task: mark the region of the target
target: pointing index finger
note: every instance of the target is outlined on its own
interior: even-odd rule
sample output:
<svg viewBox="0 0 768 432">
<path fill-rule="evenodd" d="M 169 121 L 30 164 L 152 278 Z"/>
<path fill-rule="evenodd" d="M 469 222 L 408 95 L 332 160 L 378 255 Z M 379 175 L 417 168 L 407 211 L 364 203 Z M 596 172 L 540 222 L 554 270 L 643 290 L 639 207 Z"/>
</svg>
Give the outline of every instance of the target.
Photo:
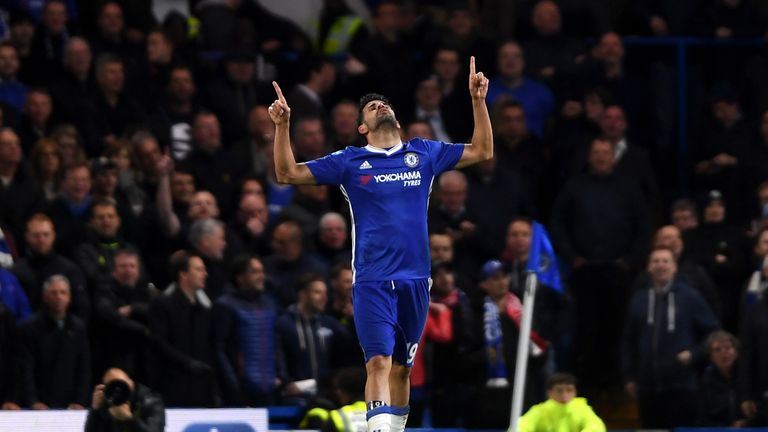
<svg viewBox="0 0 768 432">
<path fill-rule="evenodd" d="M 272 83 L 275 90 L 277 94 L 279 101 L 283 103 L 286 103 L 285 97 L 284 97 L 282 92 L 279 86 L 276 81 L 273 81 Z"/>
<path fill-rule="evenodd" d="M 476 72 L 475 63 L 475 58 L 476 57 L 472 56 L 470 58 L 470 76 L 474 76 Z"/>
</svg>

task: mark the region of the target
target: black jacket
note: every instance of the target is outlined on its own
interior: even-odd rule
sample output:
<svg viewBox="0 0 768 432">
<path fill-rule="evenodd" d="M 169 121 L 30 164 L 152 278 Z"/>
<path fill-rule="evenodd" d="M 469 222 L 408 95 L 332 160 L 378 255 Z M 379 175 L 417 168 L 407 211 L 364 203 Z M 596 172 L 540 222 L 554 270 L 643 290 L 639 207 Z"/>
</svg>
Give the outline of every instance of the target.
<svg viewBox="0 0 768 432">
<path fill-rule="evenodd" d="M 61 325 L 45 313 L 39 311 L 22 324 L 19 334 L 19 348 L 20 380 L 23 405 L 28 407 L 37 402 L 43 402 L 51 408 L 64 408 L 73 403 L 87 406 L 91 396 L 91 388 L 90 383 L 91 371 L 89 341 L 85 326 L 81 320 L 69 313 Z"/>
<path fill-rule="evenodd" d="M 16 342 L 16 331 L 15 320 L 12 313 L 0 302 L 0 404 L 7 401 L 18 402 L 18 389 L 16 381 L 17 375 L 18 377 L 14 355 L 17 351 Z"/>
<path fill-rule="evenodd" d="M 25 291 L 31 307 L 33 311 L 40 310 L 42 306 L 42 286 L 48 277 L 58 274 L 64 275 L 70 281 L 70 289 L 72 297 L 70 307 L 71 312 L 87 322 L 90 314 L 90 302 L 87 294 L 85 280 L 80 270 L 74 262 L 55 252 L 45 256 L 28 256 L 18 261 L 13 268 L 13 273 L 18 279 Z"/>
<path fill-rule="evenodd" d="M 702 416 L 700 426 L 709 427 L 731 427 L 735 421 L 743 418 L 740 408 L 740 402 L 737 393 L 739 385 L 738 378 L 738 374 L 734 374 L 730 380 L 721 374 L 721 373 L 715 366 L 710 364 L 705 371 L 700 380 L 700 395 L 701 407 L 699 411 Z M 737 364 L 732 368 L 733 372 L 737 372 L 738 366 Z"/>
<path fill-rule="evenodd" d="M 213 348 L 211 310 L 199 302 L 191 303 L 182 290 L 176 288 L 171 294 L 162 294 L 150 304 L 149 321 L 157 354 L 156 387 L 161 393 L 169 407 L 215 407 L 217 396 L 213 375 L 214 353 Z"/>
<path fill-rule="evenodd" d="M 161 398 L 144 385 L 136 383 L 136 389 L 131 400 L 131 410 L 134 418 L 123 421 L 112 419 L 106 404 L 96 410 L 90 409 L 86 421 L 85 432 L 163 432 L 165 427 L 165 408 Z"/>
</svg>

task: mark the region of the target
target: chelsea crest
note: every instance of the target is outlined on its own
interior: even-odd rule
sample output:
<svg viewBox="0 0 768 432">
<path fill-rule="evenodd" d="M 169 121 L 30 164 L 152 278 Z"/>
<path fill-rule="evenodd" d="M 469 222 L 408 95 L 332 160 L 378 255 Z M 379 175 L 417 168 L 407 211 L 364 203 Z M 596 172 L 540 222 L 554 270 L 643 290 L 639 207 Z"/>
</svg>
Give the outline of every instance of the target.
<svg viewBox="0 0 768 432">
<path fill-rule="evenodd" d="M 407 167 L 412 168 L 416 167 L 419 163 L 419 158 L 417 154 L 412 152 L 409 152 L 405 154 L 404 158 L 404 162 Z"/>
</svg>

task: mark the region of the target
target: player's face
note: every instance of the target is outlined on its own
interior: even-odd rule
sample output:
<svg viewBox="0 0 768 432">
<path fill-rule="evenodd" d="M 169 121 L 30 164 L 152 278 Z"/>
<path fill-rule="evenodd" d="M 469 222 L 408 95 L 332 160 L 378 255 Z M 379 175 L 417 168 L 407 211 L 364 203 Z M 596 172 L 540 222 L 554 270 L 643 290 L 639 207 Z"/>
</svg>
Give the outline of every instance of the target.
<svg viewBox="0 0 768 432">
<path fill-rule="evenodd" d="M 394 129 L 399 129 L 399 124 L 396 119 L 395 114 L 391 106 L 381 101 L 374 100 L 365 105 L 363 109 L 363 124 L 367 129 L 365 132 L 361 131 L 364 135 L 367 131 L 375 132 L 389 128 Z"/>
<path fill-rule="evenodd" d="M 576 389 L 574 385 L 570 384 L 557 384 L 552 388 L 548 390 L 548 397 L 562 404 L 566 404 L 575 398 L 576 394 Z"/>
</svg>

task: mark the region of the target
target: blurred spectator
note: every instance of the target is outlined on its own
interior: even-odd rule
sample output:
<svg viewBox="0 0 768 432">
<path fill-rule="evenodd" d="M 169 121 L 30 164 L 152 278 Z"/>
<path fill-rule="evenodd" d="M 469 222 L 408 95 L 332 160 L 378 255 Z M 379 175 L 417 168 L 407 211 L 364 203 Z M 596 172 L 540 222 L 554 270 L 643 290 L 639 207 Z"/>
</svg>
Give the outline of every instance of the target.
<svg viewBox="0 0 768 432">
<path fill-rule="evenodd" d="M 760 200 L 760 206 L 749 212 L 745 212 L 744 216 L 768 218 L 768 175 L 763 168 L 768 165 L 768 110 L 761 114 L 757 133 L 744 150 L 745 155 L 739 161 L 737 174 L 738 178 L 737 199 L 739 203 L 746 204 L 754 200 L 756 191 Z"/>
<path fill-rule="evenodd" d="M 51 78 L 59 76 L 62 71 L 61 65 L 66 45 L 71 35 L 67 25 L 69 14 L 67 3 L 63 0 L 51 0 L 44 3 L 40 23 L 35 30 L 31 45 L 29 62 L 30 66 L 30 83 L 38 85 L 48 83 Z"/>
<path fill-rule="evenodd" d="M 328 198 L 328 185 L 296 185 L 296 192 L 293 196 L 291 205 L 285 207 L 279 215 L 278 220 L 291 220 L 298 223 L 304 236 L 304 242 L 310 250 L 314 245 L 314 241 L 317 236 L 319 228 L 319 221 L 322 216 L 331 210 Z"/>
<path fill-rule="evenodd" d="M 586 48 L 581 40 L 563 31 L 560 8 L 556 2 L 549 0 L 537 2 L 533 8 L 531 19 L 535 33 L 531 39 L 525 43 L 523 49 L 527 53 L 526 66 L 531 76 L 547 84 L 556 92 L 562 91 L 567 93 L 569 91 L 566 80 L 575 72 L 576 67 L 586 59 Z"/>
<path fill-rule="evenodd" d="M 125 31 L 125 23 L 123 13 L 123 9 L 119 2 L 109 0 L 104 2 L 100 5 L 96 22 L 97 27 L 96 32 L 91 38 L 94 57 L 99 58 L 102 54 L 109 53 L 119 56 L 125 63 L 132 65 L 140 55 L 140 50 L 138 46 L 126 38 Z"/>
<path fill-rule="evenodd" d="M 36 142 L 31 151 L 29 164 L 30 174 L 43 191 L 45 202 L 53 201 L 58 195 L 63 172 L 63 164 L 58 143 L 50 139 L 46 138 Z"/>
<path fill-rule="evenodd" d="M 15 237 L 20 238 L 26 217 L 42 203 L 43 197 L 39 186 L 22 166 L 23 154 L 19 138 L 11 128 L 0 128 L 0 204 L 0 223 L 10 231 Z"/>
<path fill-rule="evenodd" d="M 466 204 L 468 213 L 474 216 L 473 221 L 476 225 L 475 237 L 480 243 L 482 257 L 475 257 L 481 261 L 484 257 L 497 257 L 503 248 L 507 224 L 513 218 L 523 216 L 532 216 L 535 212 L 531 194 L 534 193 L 530 186 L 522 176 L 500 164 L 497 157 L 477 164 L 468 172 L 467 180 L 468 186 L 468 195 Z"/>
<path fill-rule="evenodd" d="M 146 110 L 152 112 L 158 107 L 158 103 L 163 99 L 165 87 L 169 81 L 171 69 L 174 63 L 174 47 L 168 35 L 161 29 L 157 28 L 147 33 L 146 48 L 137 67 L 137 83 L 131 83 L 141 95 L 141 100 Z"/>
<path fill-rule="evenodd" d="M 690 35 L 690 28 L 693 23 L 691 18 L 696 15 L 703 2 L 696 0 L 685 0 L 673 3 L 656 0 L 635 0 L 629 4 L 629 11 L 636 27 L 641 33 L 660 37 Z"/>
<path fill-rule="evenodd" d="M 362 17 L 356 15 L 347 4 L 346 0 L 325 0 L 320 15 L 317 38 L 315 44 L 324 55 L 338 63 L 343 63 L 348 59 L 351 48 L 357 46 L 369 36 L 369 32 L 365 22 Z"/>
<path fill-rule="evenodd" d="M 438 205 L 430 208 L 428 214 L 428 224 L 430 232 L 448 234 L 452 239 L 454 244 L 462 249 L 472 247 L 476 235 L 477 225 L 474 215 L 469 213 L 466 205 L 468 196 L 468 190 L 467 179 L 463 172 L 457 171 L 450 171 L 441 175 L 438 180 Z"/>
<path fill-rule="evenodd" d="M 44 307 L 19 328 L 20 351 L 19 356 L 21 393 L 24 406 L 36 410 L 59 409 L 70 409 L 81 410 L 88 405 L 91 374 L 90 351 L 87 331 L 84 322 L 69 312 L 71 296 L 69 280 L 61 275 L 54 275 L 46 279 L 42 289 Z"/>
<path fill-rule="evenodd" d="M 212 331 L 211 304 L 206 297 L 198 295 L 205 287 L 207 275 L 205 265 L 199 256 L 182 252 L 171 257 L 172 272 L 176 285 L 172 292 L 160 295 L 150 304 L 149 315 L 149 325 L 155 340 L 156 367 L 151 369 L 158 388 L 168 407 L 213 407 L 217 405 L 219 396 L 213 373 L 214 357 Z"/>
<path fill-rule="evenodd" d="M 0 44 L 0 84 L 0 101 L 4 102 L 13 107 L 19 114 L 23 107 L 27 90 L 27 86 L 18 80 L 18 75 L 20 64 L 17 49 L 11 42 L 5 41 Z"/>
<path fill-rule="evenodd" d="M 419 63 L 416 46 L 409 44 L 405 36 L 405 22 L 403 8 L 399 2 L 387 0 L 379 2 L 373 10 L 374 33 L 356 51 L 352 53 L 358 64 L 359 70 L 355 70 L 355 75 L 365 77 L 366 87 L 375 89 L 389 98 L 394 108 L 407 107 L 411 102 L 417 76 L 413 73 L 414 69 L 418 70 Z"/>
<path fill-rule="evenodd" d="M 347 347 L 348 334 L 338 321 L 324 313 L 327 301 L 327 287 L 322 277 L 306 273 L 301 278 L 297 286 L 297 302 L 289 307 L 285 313 L 276 322 L 278 375 L 283 386 L 284 401 L 305 401 L 317 392 L 317 388 L 330 378 L 333 365 L 333 356 L 341 350 Z"/>
<path fill-rule="evenodd" d="M 272 240 L 271 244 L 273 253 L 264 259 L 264 264 L 270 279 L 276 290 L 275 295 L 280 304 L 285 307 L 295 303 L 298 286 L 298 281 L 303 275 L 308 273 L 325 276 L 328 270 L 324 265 L 305 250 L 303 243 L 303 235 L 300 227 L 295 221 L 286 221 L 277 225 L 272 233 Z"/>
<path fill-rule="evenodd" d="M 311 117 L 305 116 L 296 120 L 293 126 L 293 144 L 295 148 L 296 160 L 300 162 L 304 162 L 320 158 L 328 153 L 328 145 L 322 120 L 318 117 Z"/>
<path fill-rule="evenodd" d="M 128 197 L 125 191 L 119 187 L 118 167 L 112 160 L 105 156 L 92 160 L 91 165 L 93 179 L 92 194 L 94 201 L 103 200 L 113 201 L 121 220 L 120 234 L 127 240 L 132 242 L 135 237 L 136 233 L 136 217 Z M 111 148 L 115 150 L 121 141 Z"/>
<path fill-rule="evenodd" d="M 269 116 L 268 109 L 265 105 L 256 105 L 250 111 L 248 117 L 248 135 L 237 143 L 233 149 L 234 157 L 238 163 L 242 165 L 245 172 L 252 176 L 261 178 L 265 178 L 267 173 L 274 165 L 272 153 L 272 149 L 275 131 L 275 127 Z M 355 134 L 357 134 L 356 129 L 356 119 L 357 113 L 355 104 Z"/>
<path fill-rule="evenodd" d="M 469 392 L 472 373 L 466 362 L 466 357 L 476 344 L 472 329 L 476 327 L 476 319 L 470 305 L 470 300 L 460 286 L 456 286 L 456 272 L 448 262 L 432 266 L 433 287 L 430 292 L 433 303 L 443 305 L 450 311 L 451 337 L 446 341 L 431 341 L 428 355 L 426 347 L 422 346 L 422 351 L 426 357 L 431 399 L 430 407 L 435 427 L 455 427 L 459 424 L 469 400 Z"/>
<path fill-rule="evenodd" d="M 519 298 L 508 291 L 509 275 L 503 264 L 496 260 L 490 260 L 483 265 L 480 286 L 485 294 L 480 311 L 483 320 L 478 320 L 473 337 L 483 341 L 482 356 L 474 355 L 470 357 L 476 364 L 470 365 L 470 370 L 475 371 L 477 383 L 475 391 L 470 395 L 467 418 L 465 423 L 467 427 L 485 429 L 506 427 L 509 421 L 509 408 L 511 403 L 513 379 L 515 375 L 517 342 L 523 306 Z M 524 405 L 529 406 L 541 398 L 543 391 L 542 371 L 546 361 L 547 342 L 539 337 L 536 331 L 531 331 L 531 348 L 526 377 L 527 382 L 524 398 Z"/>
<path fill-rule="evenodd" d="M 709 335 L 706 341 L 706 347 L 710 363 L 701 378 L 701 394 L 699 412 L 702 417 L 700 425 L 707 427 L 746 427 L 746 420 L 741 412 L 737 393 L 740 389 L 737 361 L 739 356 L 739 343 L 735 336 L 725 331 L 717 331 Z"/>
<path fill-rule="evenodd" d="M 331 270 L 329 278 L 330 288 L 330 300 L 327 305 L 326 313 L 337 320 L 346 330 L 349 336 L 347 348 L 341 349 L 334 353 L 334 364 L 337 366 L 363 366 L 365 362 L 363 354 L 359 347 L 360 346 L 354 321 L 354 312 L 352 302 L 353 273 L 351 264 L 348 260 L 347 262 L 338 262 Z"/>
<path fill-rule="evenodd" d="M 192 3 L 194 9 L 193 14 L 200 20 L 200 41 L 203 48 L 209 50 L 223 51 L 233 46 L 238 46 L 238 31 L 240 28 L 238 24 L 240 17 L 240 11 L 244 2 L 240 0 L 226 0 L 224 1 L 199 1 Z"/>
<path fill-rule="evenodd" d="M 679 231 L 685 235 L 689 235 L 695 232 L 699 225 L 699 219 L 698 208 L 693 200 L 685 199 L 679 199 L 671 204 L 670 219 L 673 225 L 678 228 Z"/>
<path fill-rule="evenodd" d="M 415 98 L 415 106 L 413 114 L 413 119 L 425 121 L 430 124 L 436 140 L 446 142 L 452 142 L 462 140 L 466 140 L 467 136 L 459 138 L 458 134 L 455 138 L 449 132 L 452 127 L 451 121 L 446 110 L 446 106 L 443 102 L 441 93 L 438 82 L 435 78 L 430 77 L 419 82 L 416 89 Z"/>
<path fill-rule="evenodd" d="M 192 149 L 192 136 L 191 131 L 194 120 L 200 111 L 200 107 L 198 103 L 196 86 L 192 69 L 187 66 L 177 65 L 170 68 L 163 94 L 164 96 L 157 105 L 156 111 L 149 120 L 154 134 L 158 137 L 159 144 L 172 156 L 175 161 L 183 161 Z"/>
<path fill-rule="evenodd" d="M 524 176 L 533 191 L 537 191 L 545 171 L 545 151 L 543 142 L 529 132 L 526 122 L 526 114 L 523 108 L 519 103 L 509 100 L 503 100 L 496 104 L 494 116 L 496 133 L 494 138 L 497 162 L 506 168 L 514 170 Z"/>
<path fill-rule="evenodd" d="M 204 291 L 210 299 L 215 300 L 225 292 L 225 288 L 228 283 L 228 273 L 224 259 L 227 246 L 225 234 L 224 224 L 218 220 L 210 218 L 205 218 L 194 221 L 189 228 L 189 244 L 193 252 L 203 261 L 207 274 Z"/>
<path fill-rule="evenodd" d="M 75 36 L 69 39 L 65 47 L 62 61 L 63 69 L 62 73 L 56 75 L 48 87 L 53 101 L 54 111 L 60 120 L 83 127 L 86 123 L 85 111 L 88 100 L 93 96 L 96 86 L 92 72 L 92 54 L 89 42 L 84 38 Z"/>
<path fill-rule="evenodd" d="M 44 282 L 53 275 L 62 275 L 67 278 L 71 300 L 70 311 L 86 322 L 89 315 L 89 299 L 86 291 L 85 280 L 81 271 L 74 262 L 54 250 L 54 244 L 57 234 L 50 218 L 44 214 L 38 213 L 31 217 L 27 223 L 25 239 L 28 253 L 15 264 L 13 271 L 25 290 L 33 311 L 41 310 L 43 303 L 42 295 Z"/>
<path fill-rule="evenodd" d="M 595 87 L 587 90 L 582 97 L 567 97 L 561 108 L 560 116 L 554 129 L 553 145 L 551 157 L 557 169 L 561 181 L 575 174 L 573 170 L 575 164 L 583 164 L 586 159 L 583 155 L 589 152 L 585 151 L 592 139 L 601 134 L 600 124 L 607 106 L 612 103 L 611 96 L 605 88 Z"/>
<path fill-rule="evenodd" d="M 741 285 L 747 274 L 747 260 L 743 252 L 743 237 L 739 229 L 727 222 L 726 217 L 726 207 L 723 196 L 717 191 L 712 191 L 703 211 L 702 223 L 690 240 L 690 248 L 692 252 L 692 258 L 706 269 L 712 277 L 719 290 L 719 296 L 722 307 L 724 328 L 732 331 L 738 328 L 738 309 Z"/>
<path fill-rule="evenodd" d="M 119 368 L 110 368 L 104 375 L 101 383 L 94 388 L 92 400 L 84 431 L 89 432 L 98 432 L 111 431 L 117 428 L 134 431 L 161 432 L 165 429 L 165 409 L 162 399 L 146 386 L 133 380 L 125 371 Z M 105 398 L 109 397 L 106 388 L 116 381 L 121 381 L 127 385 L 128 391 L 128 399 L 124 404 L 114 405 Z"/>
<path fill-rule="evenodd" d="M 52 115 L 52 102 L 51 97 L 47 90 L 37 88 L 28 90 L 26 96 L 23 111 L 19 128 L 19 133 L 25 154 L 29 154 L 34 143 L 50 134 L 54 125 Z"/>
<path fill-rule="evenodd" d="M 224 59 L 224 73 L 214 78 L 209 85 L 207 94 L 210 107 L 222 123 L 222 134 L 227 147 L 245 136 L 247 131 L 247 123 L 249 111 L 257 104 L 266 102 L 266 90 L 258 80 L 256 73 L 256 55 L 248 49 L 237 49 L 233 50 L 229 49 Z"/>
<path fill-rule="evenodd" d="M 214 334 L 216 359 L 219 371 L 224 398 L 224 403 L 228 406 L 267 406 L 276 404 L 276 389 L 279 383 L 276 368 L 276 356 L 275 323 L 278 316 L 278 309 L 276 301 L 265 289 L 266 276 L 260 259 L 252 255 L 240 255 L 233 262 L 232 278 L 235 286 L 235 291 L 228 292 L 219 298 L 214 307 Z"/>
<path fill-rule="evenodd" d="M 95 339 L 94 359 L 95 369 L 99 373 L 108 367 L 117 365 L 137 377 L 146 377 L 145 360 L 148 332 L 148 311 L 150 302 L 158 295 L 158 290 L 142 276 L 143 271 L 138 253 L 131 249 L 120 249 L 114 253 L 114 261 L 110 275 L 94 289 L 94 324 L 93 331 Z"/>
<path fill-rule="evenodd" d="M 357 104 L 348 99 L 344 99 L 336 104 L 331 111 L 331 128 L 329 144 L 330 150 L 334 151 L 343 149 L 348 146 L 359 146 L 361 142 L 357 128 L 358 109 Z"/>
<path fill-rule="evenodd" d="M 677 272 L 673 253 L 667 249 L 654 249 L 649 256 L 648 271 L 651 275 L 651 284 L 644 290 L 635 292 L 631 299 L 624 336 L 623 366 L 627 392 L 638 399 L 642 428 L 668 428 L 697 424 L 697 389 L 695 365 L 704 354 L 703 340 L 713 331 L 719 328 L 719 323 L 699 294 L 674 278 Z"/>
<path fill-rule="evenodd" d="M 403 131 L 402 128 L 400 132 L 404 134 L 404 141 L 409 141 L 415 138 L 420 138 L 430 140 L 435 140 L 436 138 L 434 132 L 431 125 L 428 121 L 424 120 L 416 120 L 409 123 Z"/>
<path fill-rule="evenodd" d="M 91 155 L 100 155 L 106 147 L 114 144 L 115 140 L 122 135 L 130 132 L 144 121 L 146 116 L 138 100 L 125 91 L 125 62 L 119 57 L 110 53 L 105 53 L 97 58 L 95 69 L 96 80 L 98 87 L 89 103 L 88 123 L 86 128 L 83 132 L 87 137 L 87 152 Z"/>
<path fill-rule="evenodd" d="M 104 157 L 97 159 L 103 168 L 100 176 L 98 170 L 94 170 L 95 180 L 95 194 L 113 198 L 118 202 L 118 210 L 123 212 L 130 220 L 131 224 L 134 224 L 133 218 L 141 216 L 148 203 L 147 195 L 137 183 L 136 163 L 132 157 L 131 142 L 121 139 L 116 145 L 105 152 Z M 111 190 L 113 177 L 115 181 L 114 191 Z M 114 169 L 103 169 L 114 165 Z M 130 237 L 134 238 L 136 233 L 132 232 Z"/>
<path fill-rule="evenodd" d="M 333 376 L 331 385 L 334 391 L 334 400 L 338 402 L 338 408 L 330 411 L 320 407 L 309 410 L 299 425 L 300 428 L 315 428 L 331 432 L 351 432 L 363 430 L 367 427 L 366 414 L 367 409 L 364 395 L 365 385 L 364 369 L 359 367 L 346 367 L 337 371 Z"/>
<path fill-rule="evenodd" d="M 729 208 L 734 210 L 739 207 L 736 200 L 739 196 L 736 187 L 737 174 L 740 170 L 740 160 L 749 158 L 746 151 L 753 138 L 753 129 L 743 116 L 740 103 L 732 89 L 717 89 L 712 98 L 710 107 L 714 121 L 709 123 L 702 129 L 698 147 L 695 152 L 695 184 L 699 192 L 705 192 L 714 189 L 722 191 L 728 200 Z M 738 212 L 734 211 L 732 218 L 738 217 Z"/>
<path fill-rule="evenodd" d="M 351 262 L 352 258 L 348 235 L 347 223 L 341 214 L 329 211 L 324 213 L 319 219 L 318 228 L 314 241 L 314 246 L 315 255 L 321 259 L 329 269 L 337 265 L 343 263 L 347 264 Z"/>
<path fill-rule="evenodd" d="M 82 243 L 86 237 L 88 217 L 93 200 L 91 195 L 92 179 L 89 166 L 83 163 L 69 165 L 65 169 L 61 190 L 61 195 L 47 206 L 46 212 L 53 222 L 58 232 L 56 249 L 63 254 L 70 254 L 78 244 Z"/>
<path fill-rule="evenodd" d="M 35 24 L 32 17 L 24 13 L 16 13 L 11 15 L 8 25 L 9 27 L 8 40 L 16 47 L 21 66 L 19 74 L 21 80 L 27 82 L 32 73 L 30 59 L 32 47 L 32 43 L 35 33 Z"/>
<path fill-rule="evenodd" d="M 691 256 L 694 252 L 686 252 L 684 238 L 679 228 L 673 225 L 664 225 L 656 230 L 651 244 L 652 248 L 667 248 L 673 253 L 678 270 L 676 275 L 681 281 L 698 292 L 701 297 L 706 301 L 711 310 L 718 318 L 722 320 L 723 304 L 721 303 L 719 290 L 712 278 L 705 268 L 694 261 Z M 650 274 L 643 272 L 636 277 L 633 283 L 633 288 L 640 291 L 650 283 Z"/>
<path fill-rule="evenodd" d="M 0 400 L 2 403 L 0 409 L 5 410 L 20 410 L 19 399 L 18 373 L 15 356 L 18 352 L 16 327 L 13 315 L 4 304 L 0 304 Z"/>
<path fill-rule="evenodd" d="M 336 79 L 336 73 L 333 64 L 329 60 L 321 58 L 313 58 L 306 63 L 301 69 L 299 83 L 286 96 L 286 100 L 291 108 L 292 118 L 296 120 L 300 120 L 307 117 L 320 118 L 324 123 L 327 119 L 327 109 L 325 108 L 323 98 L 333 89 Z"/>
<path fill-rule="evenodd" d="M 498 68 L 498 76 L 490 80 L 486 102 L 491 109 L 500 97 L 510 97 L 520 103 L 526 114 L 526 122 L 531 133 L 538 137 L 542 137 L 550 117 L 554 112 L 555 102 L 553 94 L 545 85 L 524 76 L 525 61 L 523 49 L 517 42 L 509 41 L 500 46 L 497 56 Z"/>
<path fill-rule="evenodd" d="M 509 271 L 509 290 L 519 298 L 523 298 L 526 288 L 525 284 L 528 275 L 527 268 L 533 232 L 532 222 L 526 218 L 514 218 L 508 225 L 506 235 L 506 246 L 500 256 L 500 261 L 506 265 Z M 552 287 L 547 287 L 539 281 L 537 281 L 538 286 L 534 306 L 534 316 L 532 324 L 532 328 L 545 338 L 549 340 L 554 340 L 558 336 L 559 324 L 561 320 L 560 316 L 563 311 L 565 304 L 562 294 L 553 290 Z"/>
<path fill-rule="evenodd" d="M 83 272 L 89 285 L 94 287 L 108 279 L 113 269 L 115 254 L 118 250 L 132 247 L 121 234 L 121 218 L 118 213 L 114 200 L 101 199 L 94 202 L 90 212 L 86 237 L 83 241 L 73 252 L 73 258 Z"/>
<path fill-rule="evenodd" d="M 208 190 L 216 197 L 222 212 L 225 216 L 229 216 L 234 206 L 234 194 L 235 180 L 243 174 L 237 171 L 238 166 L 232 159 L 232 153 L 227 149 L 222 139 L 220 124 L 216 115 L 210 112 L 201 111 L 196 114 L 192 129 L 193 150 L 189 154 L 185 162 L 195 179 L 195 183 L 198 190 Z"/>
<path fill-rule="evenodd" d="M 743 345 L 741 353 L 740 382 L 743 387 L 740 392 L 741 412 L 749 421 L 750 426 L 756 427 L 768 425 L 768 409 L 766 405 L 766 391 L 768 391 L 768 335 L 768 296 L 763 296 L 760 300 L 749 306 L 745 312 L 741 340 Z"/>
<path fill-rule="evenodd" d="M 15 319 L 19 324 L 31 314 L 31 310 L 27 296 L 16 276 L 8 270 L 4 268 L 0 268 L 0 304 L 4 305 L 6 311 L 10 313 Z"/>
<path fill-rule="evenodd" d="M 233 250 L 237 250 L 248 251 L 259 256 L 265 256 L 269 254 L 271 250 L 270 246 L 272 226 L 265 198 L 263 192 L 260 194 L 243 194 L 240 200 L 235 216 L 227 225 L 227 239 L 234 239 Z"/>
<path fill-rule="evenodd" d="M 71 165 L 85 163 L 86 159 L 84 148 L 82 141 L 81 136 L 76 127 L 70 124 L 60 124 L 53 129 L 50 137 L 58 143 L 62 160 L 62 164 L 65 168 Z"/>
<path fill-rule="evenodd" d="M 559 256 L 572 269 L 571 284 L 577 311 L 576 334 L 576 359 L 578 371 L 585 392 L 592 386 L 599 387 L 618 383 L 619 346 L 623 313 L 630 295 L 628 287 L 631 276 L 631 269 L 642 261 L 649 235 L 647 211 L 638 187 L 627 179 L 614 174 L 614 147 L 608 139 L 598 138 L 592 142 L 589 158 L 589 172 L 574 177 L 567 182 L 555 201 L 552 211 L 551 231 Z"/>
<path fill-rule="evenodd" d="M 469 142 L 472 131 L 472 122 L 471 101 L 469 93 L 465 90 L 465 78 L 463 63 L 467 58 L 462 58 L 458 48 L 446 46 L 437 48 L 432 59 L 432 76 L 437 80 L 442 98 L 441 109 L 445 112 L 451 137 L 457 142 Z M 485 61 L 492 62 L 492 55 Z"/>
<path fill-rule="evenodd" d="M 477 71 L 485 71 L 487 75 L 491 75 L 494 70 L 494 64 L 495 54 L 494 50 L 495 44 L 480 31 L 475 11 L 467 1 L 454 1 L 447 5 L 446 27 L 439 32 L 439 46 L 453 46 L 457 48 L 461 61 L 466 62 L 470 56 L 476 56 Z"/>
</svg>

